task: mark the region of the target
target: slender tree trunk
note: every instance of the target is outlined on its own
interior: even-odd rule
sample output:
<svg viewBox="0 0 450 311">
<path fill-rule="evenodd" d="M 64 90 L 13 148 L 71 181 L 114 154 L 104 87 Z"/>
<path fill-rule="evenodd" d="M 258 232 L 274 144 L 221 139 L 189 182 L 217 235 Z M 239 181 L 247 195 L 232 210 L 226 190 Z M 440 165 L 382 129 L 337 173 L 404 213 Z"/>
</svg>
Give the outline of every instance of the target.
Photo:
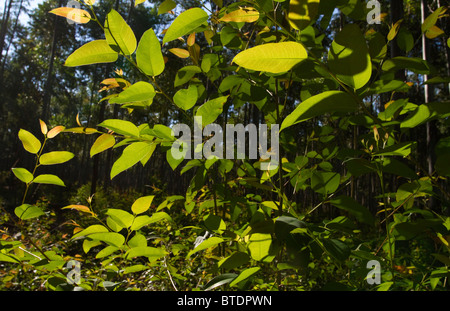
<svg viewBox="0 0 450 311">
<path fill-rule="evenodd" d="M 404 7 L 403 0 L 390 0 L 390 9 L 391 21 L 390 19 L 391 24 L 394 24 L 400 20 L 404 18 Z M 391 58 L 401 56 L 403 56 L 403 52 L 399 47 L 397 43 L 397 37 L 391 43 L 390 48 Z M 400 69 L 395 76 L 396 80 L 404 81 L 406 80 L 405 71 Z M 396 92 L 393 99 L 395 100 L 400 98 L 401 94 Z"/>
<path fill-rule="evenodd" d="M 60 19 L 55 15 L 53 18 L 53 29 L 52 42 L 50 54 L 48 62 L 49 62 L 49 66 L 47 72 L 47 76 L 44 88 L 43 102 L 42 107 L 42 115 L 41 117 L 44 122 L 47 122 L 50 116 L 50 103 L 52 95 L 52 85 L 54 80 L 54 76 L 53 72 L 57 43 L 58 39 L 59 29 L 58 24 L 59 26 Z M 63 6 L 63 1 L 59 0 L 59 7 Z"/>
<path fill-rule="evenodd" d="M 427 166 L 428 174 L 433 174 L 434 168 L 435 157 L 434 150 L 436 142 L 437 130 L 436 125 L 436 121 L 430 121 L 426 123 L 426 134 Z M 422 57 L 426 62 L 429 58 L 430 49 L 429 46 L 429 42 L 424 34 L 422 37 Z M 426 104 L 430 103 L 433 99 L 432 100 L 433 93 L 431 85 L 424 84 L 424 103 Z M 427 5 L 426 0 L 421 0 L 421 19 L 422 25 L 425 20 L 428 14 L 427 9 Z M 429 206 L 431 208 L 435 207 L 437 202 L 434 197 L 430 197 Z M 429 78 L 427 74 L 426 73 L 423 77 L 425 83 Z"/>
<path fill-rule="evenodd" d="M 5 0 L 5 6 L 3 16 L 0 33 L 0 63 L 1 63 L 3 56 L 3 50 L 5 45 L 5 41 L 8 30 L 8 25 L 10 16 L 10 12 L 12 7 L 13 0 L 9 0 L 9 2 L 6 1 L 8 0 Z"/>
</svg>

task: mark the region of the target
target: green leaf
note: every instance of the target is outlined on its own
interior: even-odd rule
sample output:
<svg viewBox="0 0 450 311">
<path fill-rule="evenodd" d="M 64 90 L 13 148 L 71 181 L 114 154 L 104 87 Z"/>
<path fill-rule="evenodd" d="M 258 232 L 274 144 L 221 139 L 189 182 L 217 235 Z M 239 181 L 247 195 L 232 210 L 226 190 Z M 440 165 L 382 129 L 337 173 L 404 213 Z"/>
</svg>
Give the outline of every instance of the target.
<svg viewBox="0 0 450 311">
<path fill-rule="evenodd" d="M 397 38 L 397 43 L 400 48 L 401 49 L 406 52 L 408 52 L 412 50 L 414 46 L 414 38 L 410 31 L 406 28 L 402 27 L 399 32 Z"/>
<path fill-rule="evenodd" d="M 134 230 L 138 230 L 144 226 L 145 226 L 151 223 L 151 220 L 149 216 L 145 215 L 141 216 L 137 216 L 134 221 L 131 227 L 131 230 L 136 231 Z"/>
<path fill-rule="evenodd" d="M 177 4 L 172 0 L 165 0 L 159 5 L 158 10 L 158 15 L 166 13 L 172 10 L 176 7 Z"/>
<path fill-rule="evenodd" d="M 385 148 L 381 150 L 378 152 L 374 153 L 374 155 L 379 156 L 401 156 L 405 157 L 409 155 L 411 152 L 412 147 L 416 145 L 418 143 L 414 142 L 405 142 L 397 144 Z"/>
<path fill-rule="evenodd" d="M 75 239 L 79 237 L 85 236 L 89 236 L 91 234 L 96 233 L 100 233 L 109 232 L 109 231 L 105 226 L 101 225 L 92 225 L 88 227 L 77 233 L 72 236 L 72 239 Z"/>
<path fill-rule="evenodd" d="M 448 102 L 435 102 L 423 104 L 417 107 L 414 112 L 412 112 L 408 118 L 401 122 L 400 127 L 403 128 L 413 128 L 425 123 L 437 117 L 441 118 L 445 118 L 450 116 L 450 106 Z"/>
<path fill-rule="evenodd" d="M 226 229 L 226 224 L 221 217 L 211 214 L 206 215 L 203 220 L 204 224 L 208 231 L 217 232 L 215 233 L 222 234 Z"/>
<path fill-rule="evenodd" d="M 252 258 L 257 261 L 271 261 L 271 253 L 270 253 L 272 242 L 272 238 L 271 234 L 265 233 L 254 233 L 250 235 L 248 246 L 249 251 Z"/>
<path fill-rule="evenodd" d="M 144 246 L 146 247 L 139 247 L 131 248 L 125 255 L 125 259 L 129 259 L 142 256 L 146 257 L 150 260 L 148 261 L 153 261 L 163 257 L 167 254 L 163 249 L 159 248 Z"/>
<path fill-rule="evenodd" d="M 296 65 L 308 57 L 307 51 L 302 44 L 294 42 L 283 42 L 279 43 L 269 43 L 257 46 L 243 51 L 235 56 L 232 62 L 237 64 L 240 66 L 250 70 L 267 72 L 272 73 L 281 73 L 289 71 Z"/>
<path fill-rule="evenodd" d="M 22 143 L 25 150 L 33 154 L 37 154 L 39 151 L 41 147 L 41 142 L 31 133 L 23 129 L 20 129 L 18 135 L 18 136 Z"/>
<path fill-rule="evenodd" d="M 125 237 L 122 235 L 118 233 L 114 232 L 103 232 L 99 233 L 93 233 L 88 236 L 90 239 L 94 240 L 98 240 L 106 243 L 110 245 L 118 248 L 122 246 L 123 245 L 125 241 Z"/>
<path fill-rule="evenodd" d="M 196 73 L 200 73 L 201 72 L 201 68 L 200 67 L 191 65 L 192 66 L 186 66 L 178 70 L 174 82 L 174 86 L 177 87 L 182 85 L 188 82 L 194 77 Z"/>
<path fill-rule="evenodd" d="M 434 26 L 441 15 L 442 14 L 444 14 L 447 9 L 445 6 L 441 6 L 443 7 L 440 7 L 427 17 L 422 25 L 421 24 L 421 29 L 424 33 L 431 29 Z"/>
<path fill-rule="evenodd" d="M 156 93 L 153 86 L 149 82 L 139 81 L 129 87 L 123 91 L 116 97 L 110 99 L 108 103 L 115 104 L 120 104 L 138 102 L 148 101 L 152 102 L 154 97 Z"/>
<path fill-rule="evenodd" d="M 98 137 L 92 146 L 90 150 L 90 157 L 92 157 L 97 154 L 102 152 L 114 146 L 116 142 L 114 136 L 106 133 Z"/>
<path fill-rule="evenodd" d="M 209 124 L 213 123 L 219 116 L 223 111 L 223 107 L 226 102 L 228 98 L 228 96 L 223 96 L 208 101 L 197 109 L 196 114 L 196 116 L 201 117 L 202 117 L 202 127 L 204 127 Z"/>
<path fill-rule="evenodd" d="M 153 29 L 148 29 L 142 36 L 140 40 L 139 45 L 136 52 L 136 58 L 137 66 L 146 74 L 153 77 L 161 74 L 164 70 L 165 64 L 161 50 L 161 45 Z"/>
<path fill-rule="evenodd" d="M 147 241 L 146 237 L 142 234 L 138 233 L 137 232 L 133 238 L 129 240 L 127 244 L 132 248 L 137 247 L 143 247 L 147 246 Z"/>
<path fill-rule="evenodd" d="M 387 157 L 383 159 L 382 168 L 383 171 L 389 173 L 408 178 L 413 179 L 417 179 L 418 175 L 408 166 L 402 162 L 399 161 L 391 157 Z"/>
<path fill-rule="evenodd" d="M 105 36 L 106 40 L 109 45 L 114 51 L 125 55 L 129 55 L 133 54 L 136 49 L 137 41 L 135 36 L 132 30 L 119 13 L 113 9 L 108 14 L 105 21 Z"/>
<path fill-rule="evenodd" d="M 340 174 L 332 172 L 328 172 L 314 171 L 311 177 L 311 186 L 312 190 L 325 196 L 336 191 L 339 186 L 340 180 Z"/>
<path fill-rule="evenodd" d="M 138 198 L 133 204 L 131 208 L 132 212 L 136 214 L 140 214 L 145 212 L 149 209 L 154 198 L 154 195 L 150 195 L 152 196 L 146 196 Z"/>
<path fill-rule="evenodd" d="M 241 252 L 236 252 L 231 255 L 223 259 L 218 262 L 218 266 L 222 269 L 231 270 L 236 268 L 247 263 L 250 259 L 250 258 L 247 253 Z"/>
<path fill-rule="evenodd" d="M 215 277 L 211 280 L 205 285 L 204 291 L 209 291 L 213 289 L 226 284 L 229 283 L 235 279 L 238 275 L 234 273 L 224 273 L 226 274 L 222 274 Z"/>
<path fill-rule="evenodd" d="M 105 214 L 109 216 L 119 225 L 125 228 L 129 228 L 132 225 L 135 218 L 133 215 L 123 210 L 117 209 L 108 209 Z"/>
<path fill-rule="evenodd" d="M 323 244 L 326 250 L 332 257 L 341 262 L 345 261 L 349 256 L 351 252 L 350 248 L 343 242 L 339 240 L 333 239 L 323 239 Z"/>
<path fill-rule="evenodd" d="M 150 152 L 153 153 L 154 149 L 152 146 L 152 143 L 142 142 L 137 142 L 131 144 L 124 149 L 122 154 L 119 159 L 115 161 L 111 169 L 110 175 L 111 179 L 112 179 L 120 173 L 130 168 L 143 159 L 147 157 Z"/>
<path fill-rule="evenodd" d="M 118 247 L 109 245 L 111 246 L 108 246 L 103 249 L 96 254 L 95 258 L 98 259 L 106 257 L 114 253 L 115 252 L 121 250 Z"/>
<path fill-rule="evenodd" d="M 444 154 L 438 156 L 435 164 L 435 168 L 439 175 L 446 176 L 450 176 L 450 164 L 449 166 L 450 160 L 450 154 Z"/>
<path fill-rule="evenodd" d="M 229 13 L 224 15 L 223 17 L 219 19 L 219 21 L 226 22 L 233 22 L 240 23 L 245 22 L 249 23 L 256 22 L 259 18 L 260 16 L 259 11 L 252 7 L 246 7 L 244 8 L 240 8 Z"/>
<path fill-rule="evenodd" d="M 414 72 L 418 74 L 430 74 L 430 68 L 427 62 L 421 58 L 413 57 L 406 57 L 401 56 L 386 60 L 383 64 L 382 70 L 386 72 L 394 72 L 403 69 L 407 69 Z"/>
<path fill-rule="evenodd" d="M 70 152 L 64 151 L 56 151 L 52 152 L 46 153 L 40 156 L 39 161 L 41 165 L 52 165 L 64 163 L 70 160 L 74 157 L 74 154 Z"/>
<path fill-rule="evenodd" d="M 339 91 L 327 91 L 309 98 L 305 101 L 299 104 L 293 112 L 285 118 L 281 126 L 280 131 L 293 125 L 327 113 L 342 112 L 354 112 L 359 106 L 350 94 Z"/>
<path fill-rule="evenodd" d="M 356 89 L 360 89 L 368 83 L 372 74 L 372 64 L 367 45 L 364 37 L 359 28 L 356 24 L 347 24 L 337 35 L 331 46 L 328 56 L 328 64 L 330 69 L 336 76 L 339 79 L 346 84 Z"/>
<path fill-rule="evenodd" d="M 205 11 L 200 8 L 191 8 L 186 11 L 181 13 L 172 23 L 167 30 L 163 39 L 163 44 L 167 43 L 194 31 L 200 26 L 206 23 L 208 19 L 208 15 Z"/>
<path fill-rule="evenodd" d="M 1 253 L 0 254 L 0 262 L 4 262 L 19 263 L 21 262 L 17 257 L 12 254 L 8 254 L 8 255 Z"/>
<path fill-rule="evenodd" d="M 26 220 L 38 217 L 45 214 L 44 213 L 39 207 L 33 205 L 27 204 L 23 204 L 18 207 L 16 207 L 14 211 L 17 217 L 18 217 L 23 220 Z"/>
<path fill-rule="evenodd" d="M 49 184 L 66 187 L 63 181 L 57 176 L 52 174 L 43 174 L 34 178 L 32 182 L 35 183 L 45 184 Z"/>
<path fill-rule="evenodd" d="M 198 93 L 197 89 L 194 85 L 190 85 L 187 89 L 182 89 L 176 92 L 173 98 L 175 104 L 180 108 L 186 111 L 187 110 L 191 109 L 196 103 L 198 98 Z"/>
<path fill-rule="evenodd" d="M 258 272 L 261 268 L 259 267 L 254 267 L 243 270 L 241 273 L 240 273 L 238 277 L 237 277 L 230 283 L 230 287 L 232 287 L 238 283 L 243 281 L 245 280 L 254 274 Z"/>
<path fill-rule="evenodd" d="M 316 17 L 318 13 L 320 2 L 320 0 L 291 0 L 289 3 L 289 11 L 288 18 L 290 25 L 294 28 L 298 30 L 302 30 L 308 26 Z"/>
<path fill-rule="evenodd" d="M 106 40 L 96 40 L 85 44 L 73 52 L 67 59 L 64 65 L 69 67 L 73 67 L 93 64 L 100 63 L 108 63 L 115 62 L 118 58 L 118 53 L 111 49 Z"/>
<path fill-rule="evenodd" d="M 34 178 L 31 172 L 24 168 L 12 168 L 12 171 L 17 178 L 23 182 L 27 184 L 31 182 L 33 179 Z"/>
<path fill-rule="evenodd" d="M 375 220 L 373 216 L 368 209 L 360 204 L 350 197 L 346 196 L 340 196 L 336 198 L 331 200 L 330 203 L 334 206 L 342 210 L 346 211 L 352 215 L 361 222 L 370 225 L 374 225 Z"/>
<path fill-rule="evenodd" d="M 188 253 L 187 258 L 191 257 L 194 254 L 198 252 L 215 246 L 223 242 L 224 240 L 224 239 L 217 237 L 211 237 L 204 241 Z"/>
<path fill-rule="evenodd" d="M 117 133 L 122 135 L 129 136 L 139 137 L 140 132 L 137 126 L 132 123 L 133 122 L 117 119 L 108 119 L 97 125 L 111 130 Z"/>
</svg>

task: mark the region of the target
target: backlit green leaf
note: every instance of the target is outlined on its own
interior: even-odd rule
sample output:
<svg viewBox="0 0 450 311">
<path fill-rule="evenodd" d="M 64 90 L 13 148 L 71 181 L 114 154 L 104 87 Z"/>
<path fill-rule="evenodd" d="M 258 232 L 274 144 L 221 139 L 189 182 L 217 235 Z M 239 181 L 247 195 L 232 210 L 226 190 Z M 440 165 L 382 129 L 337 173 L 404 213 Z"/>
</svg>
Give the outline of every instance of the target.
<svg viewBox="0 0 450 311">
<path fill-rule="evenodd" d="M 199 107 L 196 113 L 196 116 L 201 117 L 202 117 L 202 123 L 203 127 L 214 122 L 219 116 L 223 111 L 223 107 L 226 102 L 228 98 L 228 96 L 223 96 L 207 101 L 206 103 Z"/>
<path fill-rule="evenodd" d="M 96 154 L 100 153 L 114 146 L 116 142 L 114 136 L 106 133 L 98 137 L 92 146 L 90 150 L 90 156 L 92 157 Z"/>
<path fill-rule="evenodd" d="M 341 262 L 345 261 L 349 256 L 351 251 L 349 247 L 343 242 L 339 240 L 333 239 L 323 239 L 323 244 L 325 248 L 330 255 L 337 260 Z"/>
<path fill-rule="evenodd" d="M 67 59 L 64 65 L 69 67 L 73 67 L 93 64 L 100 63 L 108 63 L 115 62 L 118 58 L 118 53 L 111 49 L 106 40 L 96 40 L 85 44 L 73 52 Z"/>
<path fill-rule="evenodd" d="M 300 43 L 292 42 L 282 42 L 280 43 L 269 43 L 261 45 L 242 51 L 234 57 L 233 62 L 240 66 L 250 70 L 274 73 L 281 73 L 289 71 L 296 65 L 307 58 L 308 56 L 306 49 Z"/>
<path fill-rule="evenodd" d="M 109 45 L 114 51 L 125 55 L 129 55 L 133 54 L 136 49 L 137 41 L 135 35 L 130 27 L 118 12 L 113 9 L 108 14 L 105 23 L 105 36 L 106 40 Z"/>
<path fill-rule="evenodd" d="M 101 225 L 92 225 L 73 235 L 72 239 L 79 238 L 77 237 L 87 236 L 94 233 L 100 233 L 109 232 L 109 231 L 105 226 Z"/>
<path fill-rule="evenodd" d="M 291 0 L 289 3 L 289 10 L 288 19 L 292 27 L 298 30 L 302 30 L 305 28 L 314 20 L 318 13 L 320 2 L 320 0 Z"/>
<path fill-rule="evenodd" d="M 64 183 L 58 176 L 50 174 L 43 174 L 34 178 L 33 183 L 48 184 L 49 184 L 66 187 Z"/>
<path fill-rule="evenodd" d="M 138 137 L 140 132 L 137 126 L 132 123 L 133 122 L 117 119 L 108 119 L 99 124 L 98 126 L 103 127 L 104 127 L 117 133 L 120 134 L 127 136 L 131 136 Z"/>
<path fill-rule="evenodd" d="M 38 217 L 45 214 L 44 213 L 39 207 L 33 205 L 27 204 L 23 204 L 18 207 L 16 207 L 14 211 L 17 217 L 18 217 L 23 220 L 26 220 Z"/>
<path fill-rule="evenodd" d="M 196 103 L 198 98 L 198 93 L 197 89 L 194 85 L 190 85 L 187 89 L 182 89 L 176 92 L 173 98 L 175 104 L 180 108 L 184 110 L 188 110 L 192 108 Z"/>
<path fill-rule="evenodd" d="M 200 8 L 191 8 L 186 11 L 182 12 L 172 23 L 166 32 L 163 40 L 163 44 L 167 43 L 194 31 L 200 26 L 204 24 L 208 19 L 208 15 L 205 11 Z"/>
<path fill-rule="evenodd" d="M 88 237 L 93 240 L 98 240 L 106 243 L 112 246 L 116 247 L 120 247 L 124 244 L 125 240 L 124 236 L 118 233 L 114 232 L 103 232 L 101 233 L 94 233 L 89 235 Z"/>
<path fill-rule="evenodd" d="M 110 99 L 108 103 L 115 104 L 120 104 L 137 102 L 148 101 L 152 102 L 154 97 L 156 93 L 153 86 L 149 82 L 139 81 L 126 89 L 119 94 L 119 96 Z"/>
<path fill-rule="evenodd" d="M 140 214 L 145 212 L 149 209 L 154 198 L 154 196 L 152 195 L 150 196 L 146 196 L 138 198 L 133 204 L 131 208 L 132 212 L 136 214 Z"/>
<path fill-rule="evenodd" d="M 347 24 L 336 36 L 329 51 L 328 58 L 328 64 L 330 69 L 336 76 L 339 79 L 346 84 L 356 89 L 360 89 L 369 82 L 372 74 L 372 65 L 366 41 L 359 27 L 355 24 Z"/>
<path fill-rule="evenodd" d="M 172 0 L 165 0 L 159 5 L 158 10 L 158 15 L 166 13 L 172 10 L 176 7 L 177 4 Z"/>
<path fill-rule="evenodd" d="M 243 270 L 241 273 L 240 273 L 238 277 L 237 277 L 230 283 L 230 287 L 232 287 L 240 282 L 244 281 L 245 280 L 254 274 L 258 272 L 261 268 L 259 267 L 254 267 Z"/>
<path fill-rule="evenodd" d="M 23 129 L 20 129 L 18 135 L 18 136 L 22 143 L 25 150 L 31 153 L 36 154 L 38 153 L 41 147 L 41 144 L 39 140 L 31 133 Z"/>
<path fill-rule="evenodd" d="M 134 216 L 129 213 L 126 211 L 118 209 L 109 209 L 104 213 L 107 215 L 111 217 L 116 223 L 125 228 L 128 228 L 133 224 Z"/>
<path fill-rule="evenodd" d="M 112 167 L 110 175 L 111 179 L 112 179 L 120 173 L 135 165 L 137 163 L 146 157 L 149 153 L 155 151 L 151 143 L 143 142 L 137 142 L 131 144 L 125 148 L 122 154 L 119 159 L 115 161 Z"/>
<path fill-rule="evenodd" d="M 298 105 L 296 109 L 289 115 L 285 119 L 282 123 L 280 131 L 290 126 L 327 113 L 342 112 L 352 112 L 357 109 L 358 105 L 350 94 L 339 91 L 327 91 L 315 96 L 311 97 Z"/>
<path fill-rule="evenodd" d="M 156 76 L 160 74 L 164 71 L 165 64 L 161 50 L 161 45 L 153 29 L 148 29 L 142 36 L 140 40 L 139 45 L 136 52 L 136 58 L 137 66 L 146 74 L 150 76 Z"/>
<path fill-rule="evenodd" d="M 29 184 L 33 179 L 34 178 L 31 172 L 24 168 L 12 168 L 12 171 L 17 178 L 23 182 Z"/>
<path fill-rule="evenodd" d="M 406 69 L 414 72 L 418 74 L 430 74 L 430 68 L 427 62 L 421 58 L 413 57 L 404 57 L 400 56 L 390 59 L 386 60 L 383 64 L 382 69 L 384 71 L 392 71 L 394 72 L 402 69 Z"/>
<path fill-rule="evenodd" d="M 55 152 L 51 152 L 43 154 L 41 156 L 39 159 L 40 164 L 45 165 L 52 165 L 64 163 L 70 160 L 74 157 L 74 154 L 70 152 L 64 151 L 53 151 Z"/>
<path fill-rule="evenodd" d="M 203 250 L 216 246 L 224 241 L 222 238 L 216 237 L 211 237 L 204 241 L 188 253 L 187 258 L 191 257 L 194 254 L 202 250 Z"/>
<path fill-rule="evenodd" d="M 163 257 L 167 254 L 166 253 L 163 249 L 159 248 L 144 246 L 146 247 L 136 247 L 132 248 L 125 254 L 125 258 L 130 259 L 137 257 L 143 256 L 146 257 L 151 261 L 153 261 Z"/>
</svg>

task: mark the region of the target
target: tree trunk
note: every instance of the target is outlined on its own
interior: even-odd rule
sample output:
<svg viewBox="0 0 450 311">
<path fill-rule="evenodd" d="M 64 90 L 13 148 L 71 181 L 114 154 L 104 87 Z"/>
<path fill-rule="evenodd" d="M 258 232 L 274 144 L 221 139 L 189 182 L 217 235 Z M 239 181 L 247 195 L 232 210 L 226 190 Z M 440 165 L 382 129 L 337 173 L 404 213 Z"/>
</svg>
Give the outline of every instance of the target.
<svg viewBox="0 0 450 311">
<path fill-rule="evenodd" d="M 44 88 L 43 100 L 42 109 L 42 113 L 41 117 L 43 121 L 47 123 L 50 116 L 50 103 L 52 95 L 52 88 L 54 77 L 53 71 L 57 42 L 59 31 L 59 26 L 60 19 L 55 15 L 53 18 L 53 32 L 51 49 L 49 58 L 48 63 L 49 61 L 49 66 L 47 72 L 47 76 Z M 59 7 L 62 7 L 64 1 L 59 0 Z"/>
</svg>

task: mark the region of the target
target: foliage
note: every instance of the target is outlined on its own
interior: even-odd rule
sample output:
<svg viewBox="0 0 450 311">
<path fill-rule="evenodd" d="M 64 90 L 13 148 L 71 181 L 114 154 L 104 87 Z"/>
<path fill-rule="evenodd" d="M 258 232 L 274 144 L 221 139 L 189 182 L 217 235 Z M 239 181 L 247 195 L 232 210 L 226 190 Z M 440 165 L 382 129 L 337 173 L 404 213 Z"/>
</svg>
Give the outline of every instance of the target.
<svg viewBox="0 0 450 311">
<path fill-rule="evenodd" d="M 407 95 L 411 88 L 449 80 L 447 76 L 424 81 L 419 77 L 437 72 L 426 60 L 417 57 L 391 56 L 386 51 L 395 38 L 406 52 L 412 50 L 409 30 L 397 24 L 377 27 L 364 23 L 369 10 L 359 1 L 237 1 L 224 6 L 220 1 L 200 3 L 180 12 L 160 37 L 152 27 L 138 37 L 124 17 L 115 9 L 109 10 L 102 22 L 92 2 L 86 1 L 82 23 L 96 24 L 104 33 L 74 50 L 64 63 L 69 67 L 118 62 L 124 68 L 113 77 L 103 77 L 108 95 L 101 99 L 129 114 L 128 119 L 113 118 L 101 120 L 96 127 L 80 124 L 72 128 L 57 126 L 48 131 L 46 122 L 40 121 L 43 142 L 23 128 L 17 133 L 24 149 L 35 156 L 34 170 L 14 166 L 12 172 L 26 186 L 21 204 L 5 217 L 12 221 L 22 234 L 21 240 L 5 232 L 0 243 L 0 260 L 10 267 L 20 267 L 21 274 L 36 268 L 47 290 L 117 290 L 150 289 L 175 290 L 214 289 L 247 290 L 446 290 L 450 264 L 449 170 L 447 164 L 450 154 L 448 131 L 444 130 L 434 148 L 436 160 L 433 171 L 425 170 L 421 155 L 423 142 L 411 138 L 422 125 L 438 120 L 446 128 L 450 114 L 448 101 L 421 102 Z M 42 152 L 48 141 L 63 133 L 96 136 L 90 151 L 91 157 L 112 151 L 119 154 L 110 167 L 110 179 L 114 180 L 137 166 L 147 167 L 160 153 L 179 177 L 188 176 L 191 180 L 182 194 L 141 194 L 124 206 L 95 202 L 91 195 L 86 202 L 73 202 L 61 209 L 71 215 L 72 235 L 58 242 L 39 243 L 29 231 L 32 223 L 47 215 L 45 209 L 25 202 L 30 188 L 39 183 L 65 187 L 64 180 L 53 174 L 37 174 L 38 167 L 66 163 L 75 156 L 67 151 Z M 194 127 L 198 116 L 204 120 L 201 129 L 212 123 L 228 124 L 243 121 L 280 126 L 280 157 L 276 169 L 262 170 L 265 159 L 174 158 L 170 150 L 177 140 L 169 126 L 181 121 Z M 419 35 L 435 41 L 446 34 L 436 24 L 445 16 L 446 8 L 439 8 L 424 21 Z M 133 116 L 147 109 L 159 109 L 159 103 L 167 103 L 173 113 L 167 123 L 157 118 L 144 122 L 134 122 Z M 382 283 L 374 286 L 367 283 L 367 263 L 372 259 L 381 263 Z M 330 38 L 326 32 L 335 10 L 339 9 L 348 21 Z M 72 258 L 82 263 L 82 278 L 69 283 L 67 262 Z M 157 12 L 164 15 L 175 8 L 176 2 L 164 1 Z M 19 270 L 2 279 L 5 287 L 10 287 Z M 69 10 L 59 9 L 50 12 L 70 19 Z M 395 73 L 401 70 L 408 72 L 408 81 L 399 80 Z M 211 143 L 204 139 L 192 151 Z M 370 190 L 375 202 L 364 200 Z M 176 69 L 168 84 L 168 71 Z"/>
</svg>

